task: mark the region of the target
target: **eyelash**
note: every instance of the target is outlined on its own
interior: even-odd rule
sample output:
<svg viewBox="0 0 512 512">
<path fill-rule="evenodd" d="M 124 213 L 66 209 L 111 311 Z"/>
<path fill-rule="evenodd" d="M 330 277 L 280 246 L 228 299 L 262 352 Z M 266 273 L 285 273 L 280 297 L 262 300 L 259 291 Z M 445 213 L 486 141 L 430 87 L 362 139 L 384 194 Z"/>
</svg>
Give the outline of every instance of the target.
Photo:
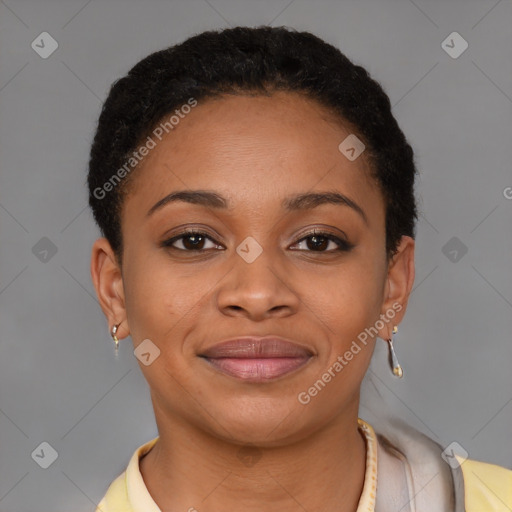
<svg viewBox="0 0 512 512">
<path fill-rule="evenodd" d="M 299 250 L 302 252 L 315 252 L 319 253 L 348 252 L 354 247 L 354 245 L 328 232 L 318 231 L 314 230 L 306 234 L 292 245 L 296 245 L 312 237 L 320 237 L 325 238 L 338 244 L 339 248 L 332 250 L 325 251 L 303 250 Z M 166 248 L 183 252 L 195 253 L 200 252 L 204 252 L 212 249 L 203 249 L 191 250 L 172 247 L 172 243 L 189 236 L 196 236 L 198 235 L 208 239 L 217 244 L 217 243 L 213 238 L 203 231 L 187 230 L 169 239 L 162 242 L 161 246 Z"/>
</svg>

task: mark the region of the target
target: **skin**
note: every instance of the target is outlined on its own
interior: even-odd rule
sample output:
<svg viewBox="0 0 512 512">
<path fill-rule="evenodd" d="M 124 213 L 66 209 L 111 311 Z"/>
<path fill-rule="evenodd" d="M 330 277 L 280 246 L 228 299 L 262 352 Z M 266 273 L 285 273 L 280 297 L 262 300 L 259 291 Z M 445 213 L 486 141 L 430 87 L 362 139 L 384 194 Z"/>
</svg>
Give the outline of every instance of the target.
<svg viewBox="0 0 512 512">
<path fill-rule="evenodd" d="M 122 210 L 123 264 L 121 269 L 110 246 L 104 237 L 97 240 L 92 248 L 91 275 L 109 326 L 119 324 L 118 339 L 131 335 L 135 348 L 148 337 L 162 352 L 148 367 L 138 362 L 149 385 L 160 439 L 139 465 L 149 493 L 162 510 L 243 511 L 356 511 L 364 480 L 366 446 L 357 426 L 360 387 L 377 339 L 373 338 L 306 406 L 298 401 L 298 394 L 308 390 L 364 330 L 399 303 L 401 310 L 378 331 L 381 339 L 390 339 L 392 327 L 402 321 L 414 279 L 414 239 L 403 236 L 396 255 L 388 260 L 385 250 L 385 209 L 383 196 L 372 177 L 364 153 L 352 163 L 337 148 L 351 132 L 349 125 L 334 118 L 316 102 L 294 93 L 281 92 L 268 96 L 232 96 L 200 102 L 147 156 L 134 176 Z M 250 383 L 219 373 L 197 355 L 206 348 L 237 335 L 280 335 L 308 347 L 315 354 L 306 365 L 269 383 Z M 289 195 L 330 190 L 345 194 L 363 209 L 367 220 L 347 205 L 324 204 L 309 210 L 285 211 L 280 202 Z M 148 209 L 171 192 L 186 189 L 214 191 L 229 200 L 230 208 L 222 209 L 175 201 L 147 216 Z M 159 245 L 187 226 L 201 229 L 209 235 L 194 253 L 188 237 L 175 241 L 173 249 Z M 315 245 L 307 236 L 313 227 L 353 243 L 351 251 L 338 251 L 336 242 Z M 256 260 L 249 264 L 235 250 L 250 235 L 264 250 Z M 250 466 L 239 459 L 242 447 L 249 447 L 260 458 Z"/>
</svg>

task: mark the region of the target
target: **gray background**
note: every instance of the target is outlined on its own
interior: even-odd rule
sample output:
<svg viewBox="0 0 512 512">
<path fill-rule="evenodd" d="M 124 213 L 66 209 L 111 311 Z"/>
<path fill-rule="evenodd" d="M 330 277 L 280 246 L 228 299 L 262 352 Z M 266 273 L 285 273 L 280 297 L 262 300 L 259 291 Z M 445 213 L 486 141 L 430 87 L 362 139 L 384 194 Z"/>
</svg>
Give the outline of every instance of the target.
<svg viewBox="0 0 512 512">
<path fill-rule="evenodd" d="M 368 69 L 389 93 L 396 117 L 415 150 L 420 176 L 417 188 L 421 211 L 417 241 L 417 277 L 405 320 L 394 343 L 407 377 L 394 380 L 386 364 L 386 344 L 379 340 L 370 373 L 382 396 L 380 405 L 445 445 L 457 441 L 472 457 L 512 468 L 512 352 L 511 191 L 512 59 L 512 4 L 510 0 L 448 1 L 407 0 L 321 1 L 302 0 L 72 1 L 0 0 L 0 145 L 1 157 L 0 216 L 1 230 L 0 261 L 1 352 L 0 365 L 0 512 L 83 512 L 93 510 L 109 484 L 124 469 L 135 448 L 157 435 L 148 389 L 134 356 L 130 338 L 121 342 L 119 361 L 115 361 L 108 327 L 95 296 L 89 273 L 90 248 L 98 233 L 87 206 L 86 167 L 95 124 L 110 84 L 146 55 L 203 30 L 238 25 L 285 25 L 317 33 Z M 45 30 L 60 44 L 51 56 L 43 60 L 30 45 Z M 455 30 L 470 44 L 458 58 L 452 58 L 440 44 Z M 58 458 L 45 470 L 30 455 L 44 441 L 57 450 Z M 50 239 L 57 252 L 42 252 L 49 244 Z M 364 398 L 360 416 L 367 413 Z"/>
</svg>

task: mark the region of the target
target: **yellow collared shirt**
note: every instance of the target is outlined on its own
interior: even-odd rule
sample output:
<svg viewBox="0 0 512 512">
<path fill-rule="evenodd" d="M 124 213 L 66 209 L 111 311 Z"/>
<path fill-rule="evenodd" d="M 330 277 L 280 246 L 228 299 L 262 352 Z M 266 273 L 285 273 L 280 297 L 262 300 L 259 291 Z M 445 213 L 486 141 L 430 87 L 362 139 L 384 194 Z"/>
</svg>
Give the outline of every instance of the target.
<svg viewBox="0 0 512 512">
<path fill-rule="evenodd" d="M 467 512 L 512 512 L 512 471 L 508 469 L 495 465 L 468 459 L 464 460 L 460 459 L 464 480 L 465 508 Z M 126 470 L 113 481 L 98 506 L 95 512 L 162 512 L 150 495 L 140 472 L 139 463 L 140 458 L 150 450 L 157 441 L 158 436 L 138 448 L 132 456 Z M 359 418 L 359 427 L 366 440 L 367 449 L 365 478 L 362 494 L 358 505 L 357 512 L 374 512 L 377 481 L 377 442 L 374 430 L 369 424 Z"/>
</svg>

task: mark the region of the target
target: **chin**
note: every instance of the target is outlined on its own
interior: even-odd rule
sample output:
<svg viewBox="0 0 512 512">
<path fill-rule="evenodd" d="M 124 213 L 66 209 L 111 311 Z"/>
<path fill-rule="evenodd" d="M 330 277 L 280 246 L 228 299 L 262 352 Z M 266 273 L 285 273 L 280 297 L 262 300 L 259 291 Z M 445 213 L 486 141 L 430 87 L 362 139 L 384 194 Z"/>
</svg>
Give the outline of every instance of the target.
<svg viewBox="0 0 512 512">
<path fill-rule="evenodd" d="M 272 447 L 285 445 L 299 440 L 315 429 L 313 425 L 308 425 L 303 422 L 308 419 L 304 414 L 304 410 L 298 407 L 292 397 L 287 405 L 281 400 L 274 401 L 268 398 L 257 399 L 251 398 L 244 401 L 229 404 L 225 402 L 223 407 L 208 410 L 218 422 L 212 422 L 210 415 L 207 419 L 209 423 L 208 429 L 217 436 L 226 441 L 242 445 L 256 445 L 262 447 Z"/>
</svg>

